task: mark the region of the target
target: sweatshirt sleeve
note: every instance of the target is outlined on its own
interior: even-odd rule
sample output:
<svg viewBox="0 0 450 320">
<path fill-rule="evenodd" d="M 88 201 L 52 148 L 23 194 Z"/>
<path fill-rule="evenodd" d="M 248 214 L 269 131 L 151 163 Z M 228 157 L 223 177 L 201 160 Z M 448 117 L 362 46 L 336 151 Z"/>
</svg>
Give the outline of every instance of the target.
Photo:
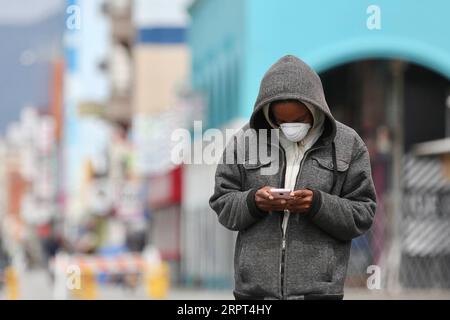
<svg viewBox="0 0 450 320">
<path fill-rule="evenodd" d="M 321 190 L 313 189 L 313 202 L 309 211 L 306 215 L 321 229 L 337 239 L 344 241 L 349 241 L 365 233 L 371 226 L 373 222 L 376 210 L 376 193 L 372 178 L 369 154 L 367 147 L 363 145 L 356 154 L 350 163 L 346 178 L 342 188 L 341 196 L 329 194 Z"/>
<path fill-rule="evenodd" d="M 226 164 L 224 160 L 226 152 L 225 150 L 217 167 L 215 177 L 215 186 L 213 195 L 209 198 L 209 205 L 217 213 L 219 222 L 228 229 L 235 231 L 239 231 L 244 230 L 263 218 L 268 214 L 264 211 L 260 210 L 256 205 L 255 200 L 256 188 L 246 190 L 242 190 L 242 178 L 240 164 L 235 163 L 231 164 Z"/>
</svg>

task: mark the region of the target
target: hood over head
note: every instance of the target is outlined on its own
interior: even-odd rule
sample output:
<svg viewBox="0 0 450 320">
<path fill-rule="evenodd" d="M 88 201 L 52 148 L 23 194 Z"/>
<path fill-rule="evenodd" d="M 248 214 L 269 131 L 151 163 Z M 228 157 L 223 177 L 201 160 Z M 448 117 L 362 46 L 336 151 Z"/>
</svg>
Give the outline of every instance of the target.
<svg viewBox="0 0 450 320">
<path fill-rule="evenodd" d="M 306 136 L 302 141 L 308 148 L 315 143 L 322 134 L 324 129 L 325 114 L 316 107 L 308 102 L 302 101 L 302 102 L 308 109 L 311 113 L 313 118 L 313 123 L 311 128 Z M 272 120 L 269 114 L 270 103 L 263 105 L 263 112 L 266 120 L 270 125 L 271 127 L 275 129 L 279 128 Z M 286 141 L 282 139 L 281 142 Z M 283 138 L 283 135 L 279 136 Z"/>
<path fill-rule="evenodd" d="M 267 113 L 270 103 L 279 100 L 294 99 L 298 100 L 306 105 L 312 113 L 315 121 L 319 118 L 317 110 L 321 111 L 325 116 L 323 120 L 323 131 L 322 138 L 325 144 L 331 143 L 336 135 L 336 123 L 326 102 L 321 80 L 315 71 L 311 69 L 308 65 L 298 58 L 292 55 L 286 55 L 273 64 L 265 74 L 261 82 L 258 96 L 254 106 L 254 110 L 251 116 L 249 123 L 250 127 L 256 129 L 269 129 L 273 128 L 273 124 L 268 122 Z M 312 108 L 318 108 L 314 111 Z"/>
</svg>

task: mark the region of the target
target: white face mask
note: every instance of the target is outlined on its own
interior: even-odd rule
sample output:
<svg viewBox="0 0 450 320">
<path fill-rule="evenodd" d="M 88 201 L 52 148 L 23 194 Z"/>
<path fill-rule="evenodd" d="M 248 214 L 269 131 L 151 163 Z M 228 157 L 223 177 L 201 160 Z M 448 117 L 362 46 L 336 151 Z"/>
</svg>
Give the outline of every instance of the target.
<svg viewBox="0 0 450 320">
<path fill-rule="evenodd" d="M 304 123 L 299 122 L 295 123 L 284 123 L 280 125 L 280 127 L 287 139 L 293 142 L 298 142 L 302 140 L 307 134 L 310 128 L 311 128 L 311 124 L 307 123 Z"/>
</svg>

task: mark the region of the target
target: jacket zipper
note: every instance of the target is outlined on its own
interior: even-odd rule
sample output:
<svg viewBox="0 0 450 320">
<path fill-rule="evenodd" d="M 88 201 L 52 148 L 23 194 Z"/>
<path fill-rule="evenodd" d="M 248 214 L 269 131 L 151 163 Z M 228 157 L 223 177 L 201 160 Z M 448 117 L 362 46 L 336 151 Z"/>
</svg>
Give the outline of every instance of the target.
<svg viewBox="0 0 450 320">
<path fill-rule="evenodd" d="M 286 246 L 287 238 L 289 223 L 289 216 L 286 223 L 286 232 L 284 232 L 281 224 L 282 239 L 281 252 L 281 257 L 280 270 L 281 296 L 284 301 L 285 298 L 285 293 L 286 289 L 285 280 L 285 264 L 287 253 Z M 307 155 L 311 152 L 310 151 L 322 148 L 323 146 L 312 148 L 308 149 L 304 154 L 300 164 L 300 168 L 297 174 L 295 181 L 295 186 L 302 171 L 303 165 Z M 286 158 L 285 153 L 283 148 L 284 157 L 283 170 L 281 182 L 280 186 L 284 186 L 284 182 L 285 178 L 284 179 L 286 168 Z"/>
<path fill-rule="evenodd" d="M 284 284 L 284 261 L 286 242 L 285 235 L 283 231 L 283 225 L 282 227 L 283 220 L 283 216 L 279 216 L 281 217 L 280 229 L 282 238 L 281 250 L 280 269 L 279 267 L 280 275 L 280 294 L 282 299 L 284 299 L 284 288 L 283 290 Z M 282 174 L 280 178 L 280 187 L 284 187 L 286 168 L 286 156 L 284 148 L 280 145 L 279 147 L 283 154 L 283 167 Z"/>
<path fill-rule="evenodd" d="M 281 268 L 280 266 L 281 272 L 281 289 L 282 299 L 284 300 L 286 296 L 285 273 L 285 265 L 287 254 L 286 246 L 288 229 L 289 225 L 290 215 L 287 219 L 286 224 L 286 231 L 284 232 L 282 228 L 282 236 L 283 234 L 282 242 L 281 263 Z M 302 169 L 304 161 L 305 158 L 307 153 L 305 152 L 300 164 L 300 168 L 295 180 L 295 186 L 297 183 L 297 181 Z"/>
</svg>

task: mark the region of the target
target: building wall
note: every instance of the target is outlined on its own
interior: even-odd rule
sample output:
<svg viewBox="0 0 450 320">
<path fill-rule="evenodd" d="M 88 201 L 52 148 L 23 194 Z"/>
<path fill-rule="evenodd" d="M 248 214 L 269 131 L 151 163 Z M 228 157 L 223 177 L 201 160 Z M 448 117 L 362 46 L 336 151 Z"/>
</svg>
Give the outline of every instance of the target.
<svg viewBox="0 0 450 320">
<path fill-rule="evenodd" d="M 154 114 L 166 111 L 173 107 L 176 101 L 177 88 L 188 79 L 189 52 L 186 43 L 186 30 L 187 16 L 185 10 L 186 0 L 167 1 L 157 0 L 134 0 L 133 19 L 135 26 L 135 43 L 133 48 L 134 66 L 134 77 L 133 110 L 134 115 L 142 116 Z"/>
<path fill-rule="evenodd" d="M 241 112 L 244 108 L 242 97 L 242 80 L 245 75 L 244 46 L 246 39 L 246 31 L 244 27 L 244 7 L 245 1 L 237 0 L 224 1 L 216 0 L 204 1 L 200 0 L 195 2 L 190 8 L 191 20 L 188 36 L 188 41 L 192 51 L 192 81 L 193 89 L 203 94 L 208 104 L 205 127 L 217 127 L 237 117 L 241 117 Z"/>
<path fill-rule="evenodd" d="M 368 58 L 401 58 L 427 67 L 450 78 L 450 44 L 447 40 L 446 32 L 438 32 L 450 27 L 450 23 L 446 16 L 449 10 L 450 2 L 443 0 L 437 0 L 434 6 L 417 4 L 412 6 L 408 1 L 395 1 L 381 0 L 376 3 L 380 9 L 381 30 L 368 30 L 367 25 L 368 14 L 367 9 L 373 2 L 366 0 L 357 2 L 350 6 L 343 5 L 339 2 L 330 0 L 317 2 L 292 0 L 279 1 L 237 0 L 226 1 L 214 0 L 196 0 L 190 9 L 192 21 L 189 33 L 189 43 L 192 49 L 192 81 L 195 89 L 204 92 L 209 101 L 208 126 L 217 126 L 235 115 L 246 118 L 251 114 L 261 78 L 272 63 L 285 54 L 296 54 L 320 72 L 347 62 Z M 220 81 L 233 64 L 237 71 L 237 89 L 232 87 L 231 92 L 239 95 L 236 100 L 228 101 L 227 87 Z M 219 106 L 223 104 L 235 109 L 229 114 Z"/>
<path fill-rule="evenodd" d="M 248 120 L 253 110 L 261 79 L 269 67 L 278 59 L 287 54 L 293 54 L 298 56 L 320 73 L 327 71 L 343 64 L 365 59 L 401 59 L 426 67 L 450 79 L 450 43 L 448 39 L 450 2 L 443 0 L 427 3 L 381 0 L 375 3 L 380 9 L 381 29 L 371 31 L 366 25 L 371 13 L 368 9 L 374 2 L 368 0 L 354 1 L 347 5 L 341 1 L 271 0 L 264 1 L 256 0 L 229 1 L 211 0 L 196 0 L 190 9 L 192 22 L 189 34 L 189 43 L 192 48 L 192 80 L 194 88 L 207 97 L 208 127 L 222 128 L 230 118 L 237 117 Z M 184 202 L 191 215 L 206 226 L 220 226 L 212 213 L 199 205 L 205 201 L 205 194 L 198 194 L 195 202 Z M 225 67 L 231 56 L 238 71 L 236 81 L 230 81 L 237 87 L 227 87 L 221 79 L 227 77 L 229 67 Z M 209 256 L 200 256 L 186 267 L 195 279 L 195 270 L 200 270 L 209 264 Z M 370 106 L 376 105 L 370 95 L 366 95 L 365 107 L 359 108 L 371 117 L 376 115 Z M 200 233 L 199 237 L 191 237 L 192 243 L 203 244 L 202 239 L 209 239 L 207 233 Z M 201 176 L 192 169 L 186 171 L 186 178 Z M 374 86 L 367 85 L 366 92 L 374 90 Z M 207 169 L 202 169 L 201 174 L 208 174 Z M 209 245 L 213 246 L 217 242 L 210 240 Z M 392 108 L 392 104 L 380 103 L 388 106 Z M 229 105 L 236 109 L 224 108 Z M 234 94 L 238 97 L 229 100 Z"/>
<path fill-rule="evenodd" d="M 186 44 L 186 27 L 187 17 L 185 11 L 186 0 L 165 1 L 161 0 L 134 0 L 133 18 L 136 30 L 135 42 L 133 48 L 133 132 L 133 142 L 135 149 L 135 160 L 136 170 L 140 177 L 148 179 L 150 223 L 151 231 L 149 237 L 150 243 L 159 250 L 162 256 L 170 265 L 170 275 L 172 284 L 178 284 L 180 280 L 180 246 L 182 241 L 180 234 L 181 168 L 175 168 L 170 159 L 170 136 L 172 131 L 181 125 L 183 114 L 178 103 L 178 97 L 180 91 L 188 80 L 190 58 L 188 48 Z"/>
<path fill-rule="evenodd" d="M 275 60 L 286 54 L 294 54 L 300 57 L 317 71 L 321 72 L 344 63 L 367 58 L 399 58 L 425 66 L 445 76 L 450 78 L 450 44 L 446 30 L 450 30 L 450 21 L 448 17 L 450 2 L 443 0 L 437 0 L 432 3 L 412 3 L 408 0 L 396 1 L 382 0 L 374 2 L 367 0 L 355 1 L 350 5 L 344 5 L 339 1 L 328 0 L 324 1 L 288 0 L 281 1 L 273 0 L 264 1 L 245 0 L 245 29 L 248 36 L 244 52 L 247 74 L 243 88 L 243 104 L 247 110 L 243 113 L 247 116 L 251 113 L 259 82 L 265 71 Z M 368 30 L 367 25 L 367 8 L 374 3 L 380 8 L 381 30 Z"/>
<path fill-rule="evenodd" d="M 104 0 L 67 0 L 67 6 L 75 6 L 79 8 L 80 28 L 65 29 L 65 57 L 66 61 L 64 83 L 64 164 L 63 164 L 65 187 L 69 216 L 81 214 L 77 208 L 78 196 L 81 187 L 82 177 L 82 164 L 87 159 L 94 156 L 103 150 L 108 133 L 106 127 L 97 120 L 79 114 L 79 108 L 82 103 L 93 103 L 105 104 L 109 96 L 109 83 L 107 74 L 100 70 L 100 63 L 106 59 L 108 52 L 108 39 L 109 25 L 106 17 L 101 10 Z"/>
<path fill-rule="evenodd" d="M 173 44 L 169 45 L 165 44 L 161 45 L 153 44 L 152 45 L 140 44 L 134 48 L 134 68 L 135 72 L 134 101 L 134 114 L 146 115 L 166 111 L 173 107 L 176 101 L 176 91 L 187 77 L 189 58 L 188 51 L 185 44 Z"/>
<path fill-rule="evenodd" d="M 159 0 L 134 1 L 133 18 L 136 30 L 135 42 L 133 48 L 133 91 L 132 95 L 133 115 L 133 141 L 136 152 L 136 167 L 139 174 L 146 175 L 157 173 L 166 173 L 174 167 L 170 161 L 170 135 L 172 130 L 179 126 L 182 116 L 182 112 L 178 112 L 178 97 L 180 90 L 188 80 L 189 64 L 189 52 L 186 41 L 185 1 L 178 0 L 173 2 L 163 3 Z M 158 154 L 154 152 L 155 148 L 159 150 Z"/>
</svg>

